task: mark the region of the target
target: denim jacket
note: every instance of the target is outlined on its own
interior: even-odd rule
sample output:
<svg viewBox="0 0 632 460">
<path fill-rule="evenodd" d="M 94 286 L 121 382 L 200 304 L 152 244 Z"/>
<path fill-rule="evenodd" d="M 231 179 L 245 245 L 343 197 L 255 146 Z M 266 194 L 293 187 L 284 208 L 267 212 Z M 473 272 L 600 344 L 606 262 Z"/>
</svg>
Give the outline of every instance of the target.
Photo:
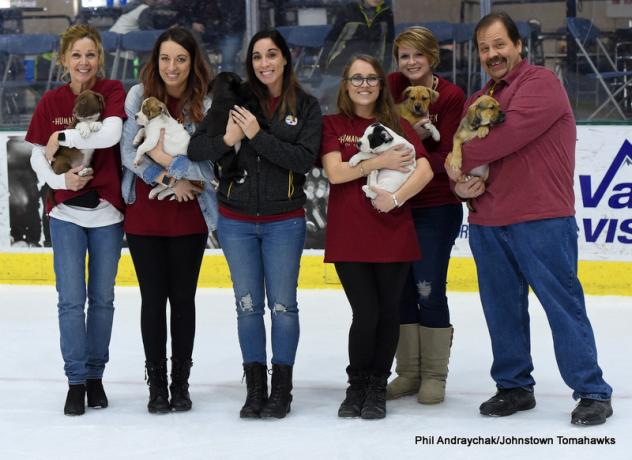
<svg viewBox="0 0 632 460">
<path fill-rule="evenodd" d="M 130 89 L 126 97 L 125 108 L 127 119 L 124 124 L 121 142 L 121 155 L 123 167 L 122 190 L 123 199 L 127 205 L 135 202 L 135 181 L 137 176 L 150 185 L 156 185 L 156 178 L 163 172 L 163 168 L 148 157 L 137 167 L 133 163 L 136 153 L 136 148 L 133 144 L 133 140 L 139 129 L 135 119 L 135 114 L 139 111 L 143 98 L 144 89 L 142 84 L 137 84 Z M 197 198 L 209 231 L 216 230 L 218 214 L 218 207 L 215 190 L 213 186 L 215 180 L 212 161 L 194 162 L 188 159 L 187 152 L 183 152 L 174 158 L 167 172 L 169 176 L 178 179 L 182 178 L 204 182 L 204 190 Z M 191 135 L 196 131 L 196 125 L 188 120 L 185 113 L 184 127 Z M 211 104 L 211 99 L 207 96 L 204 101 L 204 110 L 208 110 Z"/>
</svg>

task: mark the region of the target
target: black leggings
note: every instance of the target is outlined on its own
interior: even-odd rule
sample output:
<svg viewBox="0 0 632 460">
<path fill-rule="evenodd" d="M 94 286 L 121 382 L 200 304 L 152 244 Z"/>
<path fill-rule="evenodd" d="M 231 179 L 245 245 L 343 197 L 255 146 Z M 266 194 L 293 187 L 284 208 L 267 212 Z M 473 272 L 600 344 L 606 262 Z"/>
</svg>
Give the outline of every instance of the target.
<svg viewBox="0 0 632 460">
<path fill-rule="evenodd" d="M 195 296 L 201 264 L 207 239 L 207 234 L 198 234 L 176 237 L 143 236 L 127 234 L 127 240 L 139 283 L 142 301 L 141 310 L 141 330 L 146 359 L 151 362 L 157 362 L 166 358 L 167 328 L 166 311 L 168 298 L 171 311 L 170 322 L 172 357 L 183 360 L 191 359 L 195 333 Z"/>
<path fill-rule="evenodd" d="M 399 308 L 401 295 L 410 267 L 409 262 L 389 263 L 370 263 L 336 262 L 335 267 L 352 309 L 353 318 L 349 333 L 349 351 L 350 369 L 357 371 L 366 371 L 377 374 L 386 374 L 390 372 L 399 337 Z"/>
</svg>

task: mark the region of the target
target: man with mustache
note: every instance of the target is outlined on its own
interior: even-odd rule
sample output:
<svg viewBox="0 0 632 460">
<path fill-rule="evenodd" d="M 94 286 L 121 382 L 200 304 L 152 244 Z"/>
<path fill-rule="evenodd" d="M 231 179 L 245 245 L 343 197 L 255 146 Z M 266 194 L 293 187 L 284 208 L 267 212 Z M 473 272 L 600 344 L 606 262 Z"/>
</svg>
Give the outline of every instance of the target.
<svg viewBox="0 0 632 460">
<path fill-rule="evenodd" d="M 491 80 L 465 104 L 467 108 L 479 95 L 488 94 L 497 99 L 506 115 L 505 123 L 494 127 L 485 139 L 475 139 L 464 145 L 462 170 L 467 172 L 478 166 L 489 164 L 489 176 L 486 182 L 479 178 L 471 178 L 449 167 L 450 155 L 446 162 L 446 170 L 454 182 L 454 192 L 463 199 L 473 199 L 476 212 L 469 215 L 470 228 L 469 243 L 476 263 L 481 301 L 491 339 L 493 358 L 491 373 L 498 392 L 480 406 L 480 414 L 488 416 L 505 416 L 535 407 L 533 369 L 530 347 L 528 293 L 531 288 L 544 308 L 552 331 L 556 360 L 564 382 L 573 390 L 573 398 L 579 402 L 571 415 L 571 423 L 579 425 L 603 424 L 612 413 L 611 398 L 612 389 L 604 380 L 598 363 L 594 336 L 586 311 L 582 287 L 577 277 L 577 226 L 575 220 L 573 181 L 575 158 L 576 125 L 565 89 L 551 71 L 530 64 L 522 57 L 523 45 L 514 21 L 505 13 L 495 11 L 481 19 L 473 33 L 481 64 Z"/>
</svg>

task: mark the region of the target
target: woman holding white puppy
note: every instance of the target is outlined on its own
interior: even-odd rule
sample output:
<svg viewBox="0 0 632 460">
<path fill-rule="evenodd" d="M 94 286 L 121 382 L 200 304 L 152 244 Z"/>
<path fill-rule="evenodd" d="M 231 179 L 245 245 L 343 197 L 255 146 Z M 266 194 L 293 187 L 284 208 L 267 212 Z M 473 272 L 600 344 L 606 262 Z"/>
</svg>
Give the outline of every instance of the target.
<svg viewBox="0 0 632 460">
<path fill-rule="evenodd" d="M 393 53 L 399 70 L 388 75 L 388 85 L 396 103 L 402 102 L 404 90 L 410 86 L 424 86 L 438 92 L 440 97 L 429 105 L 428 117 L 418 122 L 413 126 L 424 142 L 434 174 L 433 179 L 424 190 L 410 200 L 417 238 L 423 257 L 413 262 L 403 294 L 400 309 L 400 334 L 396 357 L 397 362 L 395 371 L 399 375 L 387 386 L 387 398 L 392 399 L 416 393 L 418 402 L 424 404 L 441 403 L 444 398 L 453 329 L 450 319 L 446 289 L 448 267 L 452 248 L 459 233 L 463 216 L 462 203 L 451 190 L 444 165 L 446 156 L 452 149 L 453 137 L 460 122 L 465 98 L 462 90 L 458 86 L 433 73 L 439 63 L 439 45 L 431 31 L 423 27 L 411 27 L 399 34 L 394 42 Z M 428 121 L 432 122 L 440 133 L 440 139 L 436 141 L 430 137 L 430 132 L 423 126 Z"/>
<path fill-rule="evenodd" d="M 386 414 L 385 402 L 386 386 L 398 339 L 400 297 L 411 262 L 420 256 L 409 208 L 405 203 L 419 192 L 431 179 L 433 174 L 420 140 L 408 123 L 399 117 L 390 94 L 385 84 L 385 74 L 378 62 L 372 56 L 360 55 L 351 59 L 344 69 L 338 92 L 338 113 L 324 117 L 321 161 L 331 184 L 328 207 L 325 261 L 334 263 L 353 312 L 353 319 L 349 334 L 349 364 L 347 371 L 350 386 L 337 414 L 341 417 L 383 418 Z M 396 192 L 391 193 L 375 188 L 376 198 L 370 201 L 362 190 L 367 175 L 373 170 L 385 168 L 407 172 L 414 153 L 397 145 L 373 159 L 365 160 L 354 167 L 349 166 L 349 159 L 358 152 L 357 142 L 369 125 L 379 122 L 406 138 L 415 147 L 417 162 L 416 170 Z"/>
<path fill-rule="evenodd" d="M 53 190 L 54 200 L 47 200 L 46 209 L 49 219 L 58 297 L 58 310 L 61 350 L 69 388 L 63 412 L 67 415 L 80 415 L 85 412 L 86 392 L 88 406 L 104 408 L 109 405 L 102 383 L 102 378 L 108 358 L 114 308 L 114 285 L 123 237 L 122 225 L 124 205 L 120 190 L 120 167 L 118 145 L 121 135 L 122 121 L 126 116 L 123 109 L 125 94 L 123 87 L 119 81 L 103 79 L 104 57 L 101 39 L 97 30 L 91 26 L 79 24 L 69 28 L 61 37 L 59 59 L 69 83 L 45 93 L 36 107 L 25 139 L 33 144 L 31 163 L 40 184 L 46 183 Z M 102 127 L 84 138 L 77 129 L 67 128 L 73 119 L 73 110 L 78 94 L 89 88 L 103 96 L 106 105 L 101 113 Z M 77 175 L 84 166 L 79 166 L 63 174 L 56 175 L 46 158 L 52 159 L 60 145 L 96 150 L 91 165 L 94 173 L 83 176 Z M 86 282 L 86 252 L 89 257 L 88 278 Z M 89 308 L 85 311 L 86 296 Z"/>
<path fill-rule="evenodd" d="M 210 163 L 192 163 L 186 156 L 187 151 L 164 153 L 164 133 L 156 147 L 137 166 L 133 164 L 136 153 L 133 141 L 139 129 L 135 117 L 144 98 L 153 96 L 165 103 L 171 116 L 183 124 L 191 135 L 211 105 L 207 92 L 211 74 L 204 62 L 199 45 L 187 29 L 174 27 L 161 34 L 155 44 L 149 61 L 142 70 L 140 79 L 142 83 L 131 88 L 126 99 L 125 108 L 128 118 L 124 126 L 122 139 L 123 195 L 126 203 L 125 230 L 141 293 L 141 326 L 150 396 L 147 408 L 150 413 L 190 410 L 192 406 L 188 388 L 195 332 L 195 296 L 201 264 L 209 232 L 215 229 L 217 213 L 214 193 L 210 183 L 213 177 Z M 170 305 L 171 367 L 170 401 L 167 389 L 167 363 L 166 359 L 167 331 L 167 299 Z M 150 190 L 158 184 L 166 185 L 172 189 L 175 199 L 149 199 Z"/>
</svg>

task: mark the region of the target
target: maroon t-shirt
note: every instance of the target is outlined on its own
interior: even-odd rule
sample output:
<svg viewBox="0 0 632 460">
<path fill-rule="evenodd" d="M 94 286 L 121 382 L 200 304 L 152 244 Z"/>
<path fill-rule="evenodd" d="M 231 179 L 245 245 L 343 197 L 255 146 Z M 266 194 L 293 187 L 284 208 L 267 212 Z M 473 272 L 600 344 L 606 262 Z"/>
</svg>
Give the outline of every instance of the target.
<svg viewBox="0 0 632 460">
<path fill-rule="evenodd" d="M 439 76 L 436 90 L 440 95 L 438 99 L 429 105 L 429 118 L 441 134 L 438 142 L 429 137 L 422 141 L 429 155 L 429 160 L 434 173 L 433 179 L 420 193 L 410 200 L 411 207 L 429 207 L 450 204 L 456 204 L 460 202 L 450 188 L 449 178 L 446 173 L 444 165 L 445 159 L 452 149 L 453 138 L 461 119 L 465 99 L 463 91 L 457 86 Z M 402 93 L 412 83 L 400 72 L 394 72 L 389 74 L 387 78 L 389 87 L 396 103 L 402 102 L 403 98 Z"/>
<path fill-rule="evenodd" d="M 373 262 L 378 263 L 412 261 L 421 258 L 410 210 L 407 204 L 388 213 L 378 213 L 360 187 L 366 184 L 366 177 L 348 182 L 339 184 L 331 184 L 328 203 L 325 251 L 325 262 Z M 340 152 L 344 163 L 358 152 L 357 141 L 374 120 L 357 117 L 350 119 L 341 114 L 323 116 L 323 137 L 321 147 L 321 156 L 336 151 Z M 427 158 L 427 154 L 417 135 L 409 124 L 403 118 L 401 122 L 405 137 L 415 146 L 417 158 L 423 157 Z"/>
<path fill-rule="evenodd" d="M 46 145 L 53 132 L 66 129 L 73 119 L 73 112 L 76 96 L 71 90 L 69 85 L 65 85 L 46 92 L 35 108 L 25 139 L 33 144 Z M 55 203 L 62 203 L 69 199 L 93 190 L 97 191 L 99 197 L 108 201 L 123 213 L 124 207 L 121 191 L 121 168 L 119 144 L 110 147 L 96 150 L 92 159 L 92 167 L 94 171 L 94 177 L 81 191 L 61 190 L 54 190 Z M 91 89 L 104 97 L 105 103 L 105 108 L 101 115 L 102 120 L 109 117 L 119 117 L 124 120 L 127 118 L 124 110 L 125 94 L 124 88 L 119 81 L 98 79 Z M 47 203 L 47 214 L 52 210 L 52 203 Z"/>
<path fill-rule="evenodd" d="M 127 206 L 124 225 L 125 232 L 133 235 L 154 236 L 168 236 L 168 237 L 207 233 L 208 229 L 197 199 L 185 202 L 179 202 L 168 198 L 164 200 L 149 199 L 149 193 L 153 187 L 147 184 L 140 178 L 135 179 L 135 191 L 136 197 L 135 201 Z M 170 114 L 180 121 L 181 113 L 178 109 L 179 99 L 169 98 L 167 104 Z M 142 161 L 151 161 L 148 157 Z"/>
</svg>

